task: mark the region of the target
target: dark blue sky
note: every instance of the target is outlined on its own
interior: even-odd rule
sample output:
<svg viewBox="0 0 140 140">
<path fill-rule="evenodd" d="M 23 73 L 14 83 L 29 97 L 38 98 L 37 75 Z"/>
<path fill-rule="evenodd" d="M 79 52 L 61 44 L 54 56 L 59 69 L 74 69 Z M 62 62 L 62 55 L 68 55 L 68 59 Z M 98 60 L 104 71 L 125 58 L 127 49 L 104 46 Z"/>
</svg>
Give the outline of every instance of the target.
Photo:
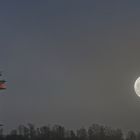
<svg viewBox="0 0 140 140">
<path fill-rule="evenodd" d="M 60 124 L 70 128 L 78 128 L 84 126 L 88 126 L 94 123 L 98 123 L 121 128 L 125 130 L 131 129 L 140 130 L 139 122 L 140 118 L 140 100 L 134 92 L 133 87 L 134 81 L 140 74 L 140 2 L 137 1 L 121 0 L 114 1 L 110 0 L 106 1 L 102 0 L 50 0 L 26 0 L 22 1 L 14 0 L 6 0 L 0 3 L 0 69 L 4 71 L 4 77 L 7 81 L 7 91 L 1 91 L 0 104 L 0 122 L 5 124 L 5 129 L 8 130 L 13 128 L 20 124 L 26 124 L 30 121 L 36 125 Z"/>
</svg>

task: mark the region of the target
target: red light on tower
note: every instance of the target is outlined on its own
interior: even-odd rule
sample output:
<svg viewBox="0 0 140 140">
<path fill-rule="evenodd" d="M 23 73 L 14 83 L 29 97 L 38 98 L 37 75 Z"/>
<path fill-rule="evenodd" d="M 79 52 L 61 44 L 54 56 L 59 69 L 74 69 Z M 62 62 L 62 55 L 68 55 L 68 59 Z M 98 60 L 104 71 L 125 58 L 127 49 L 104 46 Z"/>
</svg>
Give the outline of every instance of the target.
<svg viewBox="0 0 140 140">
<path fill-rule="evenodd" d="M 6 81 L 1 79 L 0 82 L 0 90 L 6 89 L 5 81 L 6 83 Z M 1 72 L 0 71 L 0 76 L 2 76 Z"/>
<path fill-rule="evenodd" d="M 4 81 L 0 81 L 0 90 L 5 89 L 6 89 L 6 86 Z"/>
</svg>

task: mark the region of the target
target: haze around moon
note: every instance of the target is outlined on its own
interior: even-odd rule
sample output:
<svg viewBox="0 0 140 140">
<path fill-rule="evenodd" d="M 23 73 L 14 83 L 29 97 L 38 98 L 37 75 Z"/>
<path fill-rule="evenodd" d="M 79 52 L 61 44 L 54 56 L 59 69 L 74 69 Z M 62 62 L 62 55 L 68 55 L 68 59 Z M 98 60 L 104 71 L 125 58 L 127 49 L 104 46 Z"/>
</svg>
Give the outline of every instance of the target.
<svg viewBox="0 0 140 140">
<path fill-rule="evenodd" d="M 134 87 L 134 89 L 135 91 L 138 96 L 140 97 L 140 78 L 139 76 L 135 82 Z"/>
</svg>

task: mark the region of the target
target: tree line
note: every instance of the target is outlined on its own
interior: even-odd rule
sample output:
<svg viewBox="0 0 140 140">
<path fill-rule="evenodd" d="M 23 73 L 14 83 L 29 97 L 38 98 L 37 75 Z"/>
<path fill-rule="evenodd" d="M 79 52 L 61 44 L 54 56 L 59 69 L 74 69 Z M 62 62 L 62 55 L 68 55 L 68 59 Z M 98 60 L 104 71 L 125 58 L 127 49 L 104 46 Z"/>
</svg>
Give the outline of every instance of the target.
<svg viewBox="0 0 140 140">
<path fill-rule="evenodd" d="M 113 129 L 109 127 L 97 124 L 92 124 L 88 129 L 82 128 L 75 130 L 68 130 L 63 127 L 64 126 L 59 125 L 55 125 L 51 127 L 49 126 L 44 126 L 37 128 L 32 124 L 28 124 L 27 126 L 22 125 L 18 126 L 18 128 L 13 130 L 8 134 L 4 135 L 3 133 L 3 129 L 0 129 L 0 140 L 140 140 L 140 132 L 128 131 L 128 133 L 124 135 L 124 134 L 121 129 Z"/>
</svg>

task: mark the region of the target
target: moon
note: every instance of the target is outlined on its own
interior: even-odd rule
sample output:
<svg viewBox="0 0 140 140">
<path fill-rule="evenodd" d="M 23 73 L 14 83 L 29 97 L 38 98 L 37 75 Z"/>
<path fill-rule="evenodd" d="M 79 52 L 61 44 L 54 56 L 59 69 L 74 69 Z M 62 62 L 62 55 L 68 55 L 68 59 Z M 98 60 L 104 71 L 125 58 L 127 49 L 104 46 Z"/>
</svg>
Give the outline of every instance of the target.
<svg viewBox="0 0 140 140">
<path fill-rule="evenodd" d="M 140 78 L 139 76 L 136 80 L 134 85 L 134 89 L 137 95 L 140 97 Z"/>
</svg>

